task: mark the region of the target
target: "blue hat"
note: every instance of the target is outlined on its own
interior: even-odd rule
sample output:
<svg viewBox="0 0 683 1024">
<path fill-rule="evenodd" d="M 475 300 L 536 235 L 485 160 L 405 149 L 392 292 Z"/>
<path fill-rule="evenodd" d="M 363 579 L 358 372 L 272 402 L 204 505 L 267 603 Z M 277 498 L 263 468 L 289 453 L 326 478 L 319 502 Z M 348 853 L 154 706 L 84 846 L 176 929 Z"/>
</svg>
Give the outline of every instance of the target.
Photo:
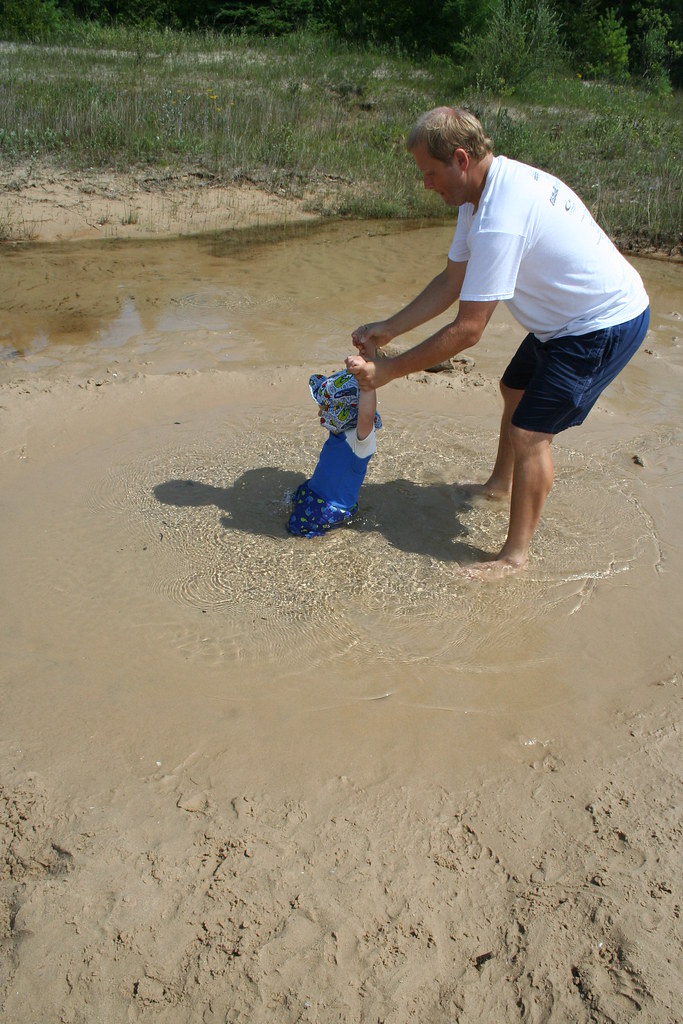
<svg viewBox="0 0 683 1024">
<path fill-rule="evenodd" d="M 320 407 L 321 424 L 334 433 L 341 433 L 355 426 L 357 422 L 358 410 L 359 386 L 353 374 L 346 370 L 341 370 L 328 378 L 318 373 L 310 376 L 309 385 L 312 397 Z M 375 428 L 380 429 L 382 425 L 380 415 L 375 413 Z"/>
</svg>

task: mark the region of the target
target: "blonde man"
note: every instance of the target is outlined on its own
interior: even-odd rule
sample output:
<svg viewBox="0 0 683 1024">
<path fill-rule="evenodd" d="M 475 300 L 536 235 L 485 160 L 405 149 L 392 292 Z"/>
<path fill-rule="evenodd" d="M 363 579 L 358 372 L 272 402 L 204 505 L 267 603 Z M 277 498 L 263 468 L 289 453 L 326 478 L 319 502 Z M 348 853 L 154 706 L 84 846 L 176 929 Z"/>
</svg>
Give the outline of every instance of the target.
<svg viewBox="0 0 683 1024">
<path fill-rule="evenodd" d="M 490 497 L 510 499 L 510 514 L 506 543 L 489 561 L 461 570 L 468 575 L 493 578 L 526 567 L 530 545 L 553 481 L 552 440 L 557 433 L 582 422 L 602 392 L 636 352 L 647 332 L 650 304 L 640 276 L 615 247 L 574 192 L 554 175 L 493 153 L 493 146 L 476 117 L 460 108 L 439 107 L 423 115 L 410 132 L 407 144 L 427 188 L 438 193 L 447 205 L 459 207 L 457 226 L 445 267 L 413 301 L 387 319 L 362 325 L 353 332 L 353 342 L 363 355 L 443 313 L 459 300 L 456 318 L 415 347 L 391 358 L 348 365 L 362 389 L 373 389 L 457 355 L 478 343 L 498 302 L 503 301 L 527 333 L 500 380 L 504 405 L 497 456 L 490 478 L 476 489 Z"/>
</svg>

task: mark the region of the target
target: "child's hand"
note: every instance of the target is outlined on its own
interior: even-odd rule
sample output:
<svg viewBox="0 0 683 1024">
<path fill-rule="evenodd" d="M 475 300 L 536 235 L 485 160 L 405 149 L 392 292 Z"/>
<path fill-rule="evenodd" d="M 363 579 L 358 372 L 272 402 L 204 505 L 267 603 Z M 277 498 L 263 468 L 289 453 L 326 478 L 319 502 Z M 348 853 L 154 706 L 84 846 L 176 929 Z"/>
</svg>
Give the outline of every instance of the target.
<svg viewBox="0 0 683 1024">
<path fill-rule="evenodd" d="M 362 355 L 356 354 L 346 357 L 345 364 L 347 370 L 355 375 L 366 365 L 366 360 Z"/>
<path fill-rule="evenodd" d="M 362 355 L 353 355 L 347 357 L 345 361 L 346 369 L 353 374 L 356 379 L 361 390 L 374 390 L 376 386 L 375 381 L 375 362 L 365 360 Z"/>
</svg>

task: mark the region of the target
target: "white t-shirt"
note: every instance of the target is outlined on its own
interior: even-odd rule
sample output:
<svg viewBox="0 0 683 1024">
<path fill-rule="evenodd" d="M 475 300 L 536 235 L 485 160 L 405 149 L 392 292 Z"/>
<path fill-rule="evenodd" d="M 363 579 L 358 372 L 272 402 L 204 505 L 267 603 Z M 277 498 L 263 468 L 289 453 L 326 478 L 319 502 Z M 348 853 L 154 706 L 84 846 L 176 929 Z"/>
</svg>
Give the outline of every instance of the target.
<svg viewBox="0 0 683 1024">
<path fill-rule="evenodd" d="M 505 301 L 513 316 L 542 342 L 560 336 L 578 335 L 626 322 L 641 314 L 648 307 L 648 297 L 639 274 L 618 251 L 576 194 L 560 180 L 543 171 L 499 155 L 492 161 L 477 210 L 469 203 L 460 207 L 454 238 L 448 256 L 454 262 L 468 262 L 460 297 L 464 301 Z"/>
</svg>

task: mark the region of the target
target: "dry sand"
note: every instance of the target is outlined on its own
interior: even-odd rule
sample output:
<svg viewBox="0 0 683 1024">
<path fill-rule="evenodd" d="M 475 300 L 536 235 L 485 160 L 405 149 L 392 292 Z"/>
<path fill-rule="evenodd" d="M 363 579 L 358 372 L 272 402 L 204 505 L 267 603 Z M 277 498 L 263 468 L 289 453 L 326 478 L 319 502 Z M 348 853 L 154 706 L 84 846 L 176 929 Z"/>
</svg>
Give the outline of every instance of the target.
<svg viewBox="0 0 683 1024">
<path fill-rule="evenodd" d="M 286 494 L 311 469 L 320 443 L 306 386 L 309 371 L 334 368 L 354 324 L 414 293 L 431 258 L 441 264 L 448 232 L 352 225 L 250 250 L 212 242 L 17 247 L 5 253 L 0 412 L 1 606 L 0 627 L 0 1018 L 8 1024 L 107 1021 L 441 1024 L 485 1022 L 679 1022 L 681 1018 L 681 572 L 680 325 L 680 267 L 641 264 L 654 302 L 649 340 L 582 429 L 557 443 L 557 478 L 527 575 L 491 586 L 453 579 L 452 565 L 500 542 L 505 510 L 464 503 L 454 482 L 485 472 L 496 437 L 496 378 L 512 325 L 498 313 L 472 364 L 399 382 L 380 395 L 384 426 L 356 525 L 318 542 L 294 541 L 285 532 Z M 84 211 L 65 221 L 44 192 L 34 219 L 44 240 L 82 236 Z M 168 229 L 191 220 L 200 200 L 195 189 Z M 248 196 L 241 192 L 230 206 L 247 223 Z"/>
<path fill-rule="evenodd" d="M 0 230 L 7 241 L 55 241 L 81 239 L 140 238 L 195 234 L 316 218 L 305 211 L 303 202 L 247 183 L 236 186 L 219 182 L 209 173 L 179 174 L 148 169 L 137 173 L 68 172 L 56 167 L 29 163 L 0 171 Z"/>
</svg>

